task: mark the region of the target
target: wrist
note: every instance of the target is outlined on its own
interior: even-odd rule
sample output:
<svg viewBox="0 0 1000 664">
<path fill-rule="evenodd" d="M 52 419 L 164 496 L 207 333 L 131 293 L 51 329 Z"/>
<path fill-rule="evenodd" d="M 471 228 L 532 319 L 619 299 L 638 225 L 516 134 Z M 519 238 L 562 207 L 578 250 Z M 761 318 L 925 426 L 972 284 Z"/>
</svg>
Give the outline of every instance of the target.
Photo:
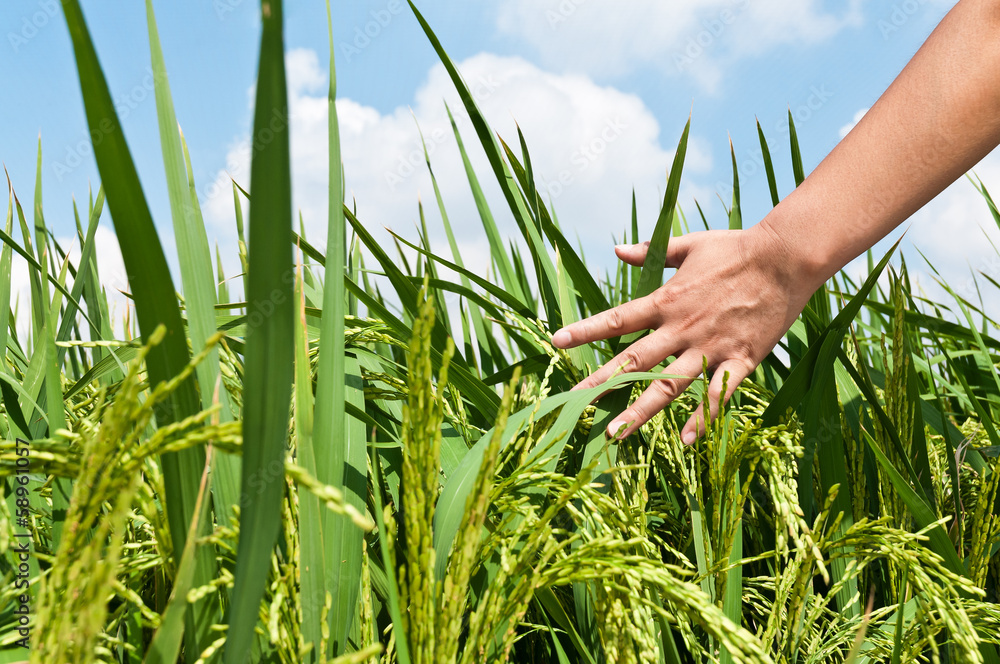
<svg viewBox="0 0 1000 664">
<path fill-rule="evenodd" d="M 818 232 L 815 226 L 816 215 L 801 211 L 793 212 L 789 203 L 794 203 L 793 196 L 784 200 L 758 223 L 747 230 L 751 236 L 749 244 L 760 259 L 772 262 L 780 277 L 788 283 L 796 285 L 797 290 L 807 291 L 806 298 L 817 290 L 841 268 L 838 256 L 826 246 L 824 233 Z"/>
</svg>

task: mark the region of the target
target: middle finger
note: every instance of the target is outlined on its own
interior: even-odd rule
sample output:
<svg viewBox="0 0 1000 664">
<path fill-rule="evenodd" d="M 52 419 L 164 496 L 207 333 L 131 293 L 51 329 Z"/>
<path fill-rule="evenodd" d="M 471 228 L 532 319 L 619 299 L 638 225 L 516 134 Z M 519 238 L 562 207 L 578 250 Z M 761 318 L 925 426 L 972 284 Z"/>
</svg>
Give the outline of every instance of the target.
<svg viewBox="0 0 1000 664">
<path fill-rule="evenodd" d="M 602 384 L 618 372 L 639 372 L 648 370 L 654 367 L 671 354 L 671 349 L 668 335 L 664 332 L 657 330 L 633 343 L 626 349 L 571 389 L 575 390 L 590 388 Z"/>
</svg>

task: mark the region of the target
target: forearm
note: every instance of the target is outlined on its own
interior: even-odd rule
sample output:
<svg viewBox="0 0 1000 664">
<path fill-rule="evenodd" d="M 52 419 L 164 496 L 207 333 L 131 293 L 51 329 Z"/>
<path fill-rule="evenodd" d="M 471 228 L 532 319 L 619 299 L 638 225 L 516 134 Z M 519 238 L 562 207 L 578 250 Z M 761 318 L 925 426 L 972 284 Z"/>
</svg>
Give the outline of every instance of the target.
<svg viewBox="0 0 1000 664">
<path fill-rule="evenodd" d="M 794 259 L 791 266 L 813 290 L 878 241 L 988 154 L 1000 141 L 1000 3 L 996 0 L 962 0 L 952 9 L 888 89 L 850 133 L 795 190 L 759 224 L 759 231 L 775 241 Z"/>
</svg>

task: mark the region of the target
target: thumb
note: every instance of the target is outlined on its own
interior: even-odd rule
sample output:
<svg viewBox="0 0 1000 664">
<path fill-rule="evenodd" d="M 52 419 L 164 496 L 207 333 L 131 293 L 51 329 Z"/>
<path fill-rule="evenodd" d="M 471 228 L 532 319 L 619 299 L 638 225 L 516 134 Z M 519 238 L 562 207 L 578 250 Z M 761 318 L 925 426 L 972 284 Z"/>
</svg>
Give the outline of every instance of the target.
<svg viewBox="0 0 1000 664">
<path fill-rule="evenodd" d="M 665 263 L 665 267 L 679 267 L 689 251 L 692 237 L 700 233 L 695 233 L 669 238 Z M 615 246 L 615 251 L 620 260 L 632 266 L 641 267 L 644 263 L 651 242 L 647 241 L 636 244 L 624 244 Z"/>
</svg>

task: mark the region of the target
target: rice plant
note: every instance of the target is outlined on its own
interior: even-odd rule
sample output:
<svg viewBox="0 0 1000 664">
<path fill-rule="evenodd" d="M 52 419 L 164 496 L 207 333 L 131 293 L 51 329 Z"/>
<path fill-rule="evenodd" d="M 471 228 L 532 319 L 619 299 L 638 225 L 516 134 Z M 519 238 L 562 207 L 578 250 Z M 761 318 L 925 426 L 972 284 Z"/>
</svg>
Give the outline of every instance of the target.
<svg viewBox="0 0 1000 664">
<path fill-rule="evenodd" d="M 457 89 L 467 116 L 493 173 L 475 173 L 456 123 L 452 125 L 492 255 L 487 276 L 467 269 L 454 241 L 447 256 L 430 246 L 425 232 L 388 250 L 344 202 L 331 28 L 329 112 L 330 205 L 325 253 L 293 230 L 287 128 L 255 133 L 250 182 L 233 182 L 246 298 L 231 299 L 220 264 L 214 271 L 186 145 L 174 112 L 151 1 L 147 0 L 150 56 L 182 289 L 172 278 L 78 2 L 63 0 L 89 124 L 111 129 L 94 149 L 103 184 L 77 217 L 80 255 L 67 254 L 46 226 L 37 179 L 32 222 L 11 188 L 0 260 L 0 575 L 0 662 L 364 662 L 434 664 L 477 662 L 998 662 L 1000 563 L 997 323 L 983 307 L 950 290 L 952 301 L 932 302 L 913 288 L 905 263 L 869 256 L 870 276 L 859 285 L 844 272 L 830 281 L 695 446 L 681 444 L 679 430 L 708 389 L 701 381 L 630 437 L 617 443 L 603 433 L 612 418 L 660 372 L 621 374 L 597 389 L 568 390 L 630 339 L 615 339 L 564 352 L 548 342 L 557 327 L 650 292 L 662 283 L 665 247 L 688 227 L 678 197 L 689 130 L 679 140 L 645 266 L 594 275 L 537 192 L 524 137 L 497 137 L 428 23 L 411 7 Z M 286 106 L 281 0 L 265 0 L 254 129 Z M 130 309 L 115 321 L 95 263 L 95 230 L 107 206 L 129 270 Z M 495 177 L 522 237 L 508 246 L 478 178 Z M 10 303 L 13 254 L 30 266 L 30 300 Z M 759 131 L 772 200 L 778 202 L 769 147 Z M 729 226 L 742 228 L 736 172 Z M 436 179 L 435 198 L 447 237 L 454 238 Z M 790 116 L 792 162 L 801 182 L 798 142 Z M 998 224 L 1000 215 L 985 185 L 976 184 Z M 623 236 L 638 240 L 635 205 Z M 243 233 L 242 200 L 249 199 L 249 237 Z M 449 294 L 459 297 L 458 315 L 444 305 Z"/>
</svg>

